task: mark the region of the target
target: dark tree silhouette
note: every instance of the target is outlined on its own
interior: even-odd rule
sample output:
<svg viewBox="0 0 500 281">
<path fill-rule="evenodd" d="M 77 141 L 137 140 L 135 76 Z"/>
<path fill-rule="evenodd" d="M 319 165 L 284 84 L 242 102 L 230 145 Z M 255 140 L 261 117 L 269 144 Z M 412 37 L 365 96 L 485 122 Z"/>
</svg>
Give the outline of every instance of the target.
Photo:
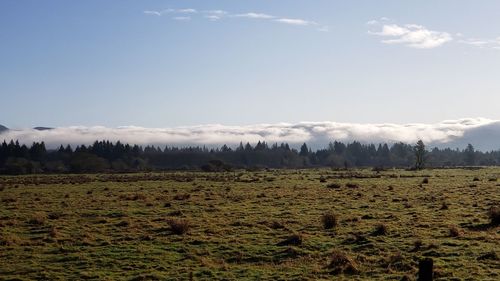
<svg viewBox="0 0 500 281">
<path fill-rule="evenodd" d="M 425 145 L 423 141 L 422 140 L 418 140 L 416 144 L 413 149 L 414 149 L 415 157 L 415 169 L 419 170 L 423 168 L 424 167 L 425 155 L 426 154 Z"/>
</svg>

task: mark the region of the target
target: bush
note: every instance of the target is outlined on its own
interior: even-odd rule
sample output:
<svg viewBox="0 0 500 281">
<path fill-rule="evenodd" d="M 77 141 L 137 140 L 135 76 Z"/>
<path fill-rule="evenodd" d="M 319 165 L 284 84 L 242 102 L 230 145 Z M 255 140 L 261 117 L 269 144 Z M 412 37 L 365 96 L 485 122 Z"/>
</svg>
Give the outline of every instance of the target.
<svg viewBox="0 0 500 281">
<path fill-rule="evenodd" d="M 170 228 L 170 229 L 173 233 L 178 235 L 182 235 L 188 232 L 190 227 L 189 222 L 185 219 L 170 219 L 166 222 L 169 224 Z"/>
<path fill-rule="evenodd" d="M 327 229 L 331 229 L 337 226 L 338 224 L 338 217 L 334 214 L 330 212 L 323 214 L 321 218 L 323 225 L 324 228 Z"/>
</svg>

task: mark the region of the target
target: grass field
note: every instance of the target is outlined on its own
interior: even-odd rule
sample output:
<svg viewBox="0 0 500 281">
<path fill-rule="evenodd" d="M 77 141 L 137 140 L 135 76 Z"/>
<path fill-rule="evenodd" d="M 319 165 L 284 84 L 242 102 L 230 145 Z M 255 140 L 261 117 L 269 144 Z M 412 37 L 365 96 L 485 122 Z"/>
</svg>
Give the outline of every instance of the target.
<svg viewBox="0 0 500 281">
<path fill-rule="evenodd" d="M 417 172 L 394 170 L 376 172 L 368 170 L 334 171 L 328 169 L 214 173 L 183 172 L 119 175 L 59 175 L 0 177 L 0 280 L 303 280 L 415 280 L 419 260 L 424 257 L 434 258 L 436 280 L 500 280 L 500 227 L 492 223 L 487 215 L 489 208 L 500 205 L 500 168 L 475 169 L 425 170 Z"/>
</svg>

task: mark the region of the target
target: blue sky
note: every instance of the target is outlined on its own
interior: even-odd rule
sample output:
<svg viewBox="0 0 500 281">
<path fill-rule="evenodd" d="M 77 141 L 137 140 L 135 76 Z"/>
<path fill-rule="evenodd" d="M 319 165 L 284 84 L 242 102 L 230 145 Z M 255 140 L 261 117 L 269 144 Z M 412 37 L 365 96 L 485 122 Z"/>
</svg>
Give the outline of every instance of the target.
<svg viewBox="0 0 500 281">
<path fill-rule="evenodd" d="M 469 117 L 500 119 L 500 82 L 500 1 L 283 1 L 277 0 L 221 1 L 25 1 L 0 0 L 0 124 L 15 127 L 83 125 L 165 127 L 215 123 L 229 125 L 310 121 L 377 123 L 437 122 L 442 120 Z"/>
</svg>

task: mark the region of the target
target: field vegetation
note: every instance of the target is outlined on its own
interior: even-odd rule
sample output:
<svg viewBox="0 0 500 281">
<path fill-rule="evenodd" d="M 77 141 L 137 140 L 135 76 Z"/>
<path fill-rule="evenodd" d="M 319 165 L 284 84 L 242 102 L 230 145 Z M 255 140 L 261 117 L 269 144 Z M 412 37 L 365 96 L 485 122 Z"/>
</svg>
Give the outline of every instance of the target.
<svg viewBox="0 0 500 281">
<path fill-rule="evenodd" d="M 179 172 L 127 174 L 0 176 L 0 280 L 320 280 L 415 280 L 419 260 L 428 257 L 434 259 L 436 280 L 500 280 L 500 274 L 500 180 L 500 168 L 407 171 L 401 170 L 334 170 L 328 169 L 213 172 Z"/>
</svg>

